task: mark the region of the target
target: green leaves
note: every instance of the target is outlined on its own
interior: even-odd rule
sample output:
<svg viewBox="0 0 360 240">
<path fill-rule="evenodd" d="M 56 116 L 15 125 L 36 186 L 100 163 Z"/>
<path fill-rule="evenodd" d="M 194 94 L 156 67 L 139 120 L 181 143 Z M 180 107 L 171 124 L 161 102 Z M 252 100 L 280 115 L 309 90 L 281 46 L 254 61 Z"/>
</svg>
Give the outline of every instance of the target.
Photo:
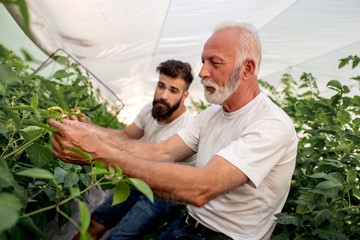
<svg viewBox="0 0 360 240">
<path fill-rule="evenodd" d="M 143 181 L 139 179 L 133 178 L 130 178 L 126 179 L 129 184 L 133 186 L 138 190 L 144 194 L 151 202 L 154 202 L 154 199 L 153 194 L 150 187 Z"/>
<path fill-rule="evenodd" d="M 88 228 L 90 224 L 90 213 L 86 205 L 80 201 L 78 201 L 79 205 L 80 217 L 81 221 L 80 234 L 80 239 L 83 240 L 92 240 L 91 236 L 87 231 Z"/>
<path fill-rule="evenodd" d="M 30 158 L 35 168 L 36 167 L 41 168 L 46 166 L 46 165 L 50 163 L 50 162 L 53 158 L 53 156 L 50 149 L 46 146 L 36 143 L 34 143 L 27 148 L 26 151 Z"/>
<path fill-rule="evenodd" d="M 65 117 L 63 113 L 53 110 L 48 110 L 49 107 L 59 106 L 71 115 L 69 108 L 77 108 L 86 112 L 87 117 L 91 117 L 91 121 L 103 126 L 112 120 L 110 127 L 120 129 L 125 126 L 118 122 L 108 110 L 110 106 L 105 102 L 99 102 L 100 97 L 92 87 L 89 74 L 83 71 L 78 64 L 71 63 L 69 57 L 55 56 L 53 59 L 60 64 L 62 69 L 53 73 L 51 78 L 47 79 L 30 70 L 22 60 L 0 44 L 0 186 L 0 238 L 11 239 L 48 239 L 42 230 L 55 214 L 55 211 L 63 211 L 58 224 L 62 225 L 70 219 L 62 214 L 72 215 L 66 201 L 76 198 L 86 202 L 85 194 L 91 187 L 99 186 L 110 189 L 115 187 L 118 182 L 125 182 L 120 168 L 106 170 L 103 164 L 95 162 L 92 167 L 65 163 L 52 156 L 50 141 L 51 132 L 58 131 L 47 124 L 49 118 L 60 119 Z M 91 239 L 84 230 L 88 224 L 89 215 L 82 205 L 79 210 L 81 211 L 83 239 Z M 91 155 L 81 152 L 77 152 L 91 161 Z M 9 206 L 3 202 L 16 203 L 20 201 L 21 205 Z M 89 172 L 97 172 L 92 177 L 90 182 Z M 60 68 L 50 66 L 50 71 Z M 105 178 L 106 173 L 109 177 Z"/>
<path fill-rule="evenodd" d="M 42 84 L 44 84 L 51 93 L 53 98 L 57 101 L 58 105 L 68 112 L 70 112 L 68 105 L 65 100 L 64 97 L 63 93 L 59 90 L 57 88 L 55 83 L 47 80 L 42 80 Z"/>
<path fill-rule="evenodd" d="M 360 220 L 360 159 L 359 155 L 360 143 L 360 122 L 359 118 L 360 108 L 360 96 L 350 94 L 350 88 L 337 80 L 328 81 L 327 87 L 335 92 L 331 97 L 321 97 L 317 88 L 316 79 L 310 74 L 303 74 L 299 82 L 292 82 L 290 76 L 284 76 L 283 86 L 280 91 L 274 91 L 274 87 L 270 89 L 271 96 L 287 113 L 293 119 L 299 138 L 296 168 L 293 177 L 291 189 L 287 201 L 281 214 L 276 215 L 278 224 L 273 234 L 273 239 L 351 239 L 360 234 L 360 228 L 358 224 Z M 354 68 L 359 66 L 359 58 L 355 55 L 340 60 L 339 68 L 349 64 Z M 264 83 L 262 87 L 268 87 Z"/>
<path fill-rule="evenodd" d="M 18 220 L 19 216 L 19 210 L 23 207 L 19 199 L 12 195 L 8 193 L 0 193 L 0 232 L 4 232 L 3 231 L 8 229 L 15 225 L 15 224 Z"/>
<path fill-rule="evenodd" d="M 129 197 L 130 193 L 130 189 L 128 185 L 124 182 L 120 181 L 122 182 L 117 183 L 114 190 L 113 197 L 112 205 L 115 205 L 123 202 Z"/>
<path fill-rule="evenodd" d="M 55 179 L 53 174 L 47 170 L 38 168 L 30 168 L 32 169 L 28 169 L 22 170 L 16 173 L 16 175 L 27 177 L 30 177 L 36 179 Z"/>
<path fill-rule="evenodd" d="M 352 68 L 353 69 L 358 66 L 358 65 L 360 61 L 360 59 L 357 55 L 353 56 L 351 55 L 346 58 L 341 59 L 339 60 L 340 62 L 338 66 L 338 68 L 342 68 L 346 65 L 350 63 L 351 60 L 352 62 L 351 66 Z"/>
</svg>

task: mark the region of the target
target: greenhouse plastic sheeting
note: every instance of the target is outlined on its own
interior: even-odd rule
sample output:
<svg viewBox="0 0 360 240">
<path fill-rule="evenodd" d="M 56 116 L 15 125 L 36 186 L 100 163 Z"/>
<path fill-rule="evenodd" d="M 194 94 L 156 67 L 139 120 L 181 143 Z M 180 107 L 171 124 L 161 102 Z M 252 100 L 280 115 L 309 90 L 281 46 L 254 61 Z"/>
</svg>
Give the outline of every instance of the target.
<svg viewBox="0 0 360 240">
<path fill-rule="evenodd" d="M 175 0 L 75 0 L 26 0 L 30 14 L 30 37 L 43 51 L 49 55 L 58 49 L 63 49 L 84 66 L 117 95 L 125 105 L 122 115 L 131 120 L 143 105 L 152 100 L 155 86 L 158 76 L 154 69 L 159 63 L 168 59 L 176 59 L 189 62 L 197 75 L 201 67 L 200 55 L 204 44 L 218 22 L 227 20 L 244 21 L 251 23 L 258 29 L 263 49 L 263 54 L 259 78 L 277 86 L 283 73 L 291 73 L 297 80 L 303 72 L 310 72 L 317 78 L 319 87 L 326 93 L 326 83 L 334 78 L 345 84 L 354 85 L 354 81 L 349 81 L 350 77 L 356 76 L 349 66 L 337 71 L 338 59 L 359 53 L 360 45 L 360 1 L 326 0 Z M 203 89 L 197 76 L 190 90 L 190 97 L 196 100 L 203 100 Z M 8 10 L 17 21 L 21 22 L 16 8 L 7 6 Z M 109 93 L 107 98 L 112 98 Z"/>
</svg>

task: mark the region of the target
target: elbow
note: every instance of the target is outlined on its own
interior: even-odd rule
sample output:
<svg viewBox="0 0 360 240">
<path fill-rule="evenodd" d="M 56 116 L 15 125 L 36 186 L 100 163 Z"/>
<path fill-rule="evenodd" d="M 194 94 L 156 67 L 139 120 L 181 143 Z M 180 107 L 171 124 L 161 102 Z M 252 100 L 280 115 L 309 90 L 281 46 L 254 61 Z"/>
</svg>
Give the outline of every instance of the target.
<svg viewBox="0 0 360 240">
<path fill-rule="evenodd" d="M 192 205 L 196 207 L 201 207 L 205 205 L 206 203 L 210 201 L 211 200 L 206 199 L 202 197 L 198 198 L 196 198 L 191 202 L 191 206 Z"/>
<path fill-rule="evenodd" d="M 205 188 L 207 189 L 202 188 L 201 190 L 199 189 L 197 189 L 193 195 L 190 204 L 196 207 L 201 207 L 210 201 L 218 195 L 213 192 L 213 189 L 209 188 Z"/>
</svg>

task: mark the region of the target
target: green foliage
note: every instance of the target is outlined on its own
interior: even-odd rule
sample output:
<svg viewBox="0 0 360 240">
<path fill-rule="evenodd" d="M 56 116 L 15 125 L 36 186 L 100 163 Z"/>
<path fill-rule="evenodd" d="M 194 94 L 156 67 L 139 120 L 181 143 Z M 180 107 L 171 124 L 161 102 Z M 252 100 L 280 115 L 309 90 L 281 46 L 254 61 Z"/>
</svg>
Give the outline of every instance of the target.
<svg viewBox="0 0 360 240">
<path fill-rule="evenodd" d="M 47 239 L 42 230 L 50 220 L 54 218 L 56 211 L 60 217 L 59 222 L 60 226 L 70 220 L 79 230 L 83 239 L 91 239 L 86 230 L 90 220 L 90 215 L 83 201 L 87 201 L 84 194 L 92 187 L 100 186 L 104 189 L 115 188 L 116 203 L 123 201 L 128 197 L 129 185 L 133 186 L 153 200 L 152 190 L 141 180 L 125 177 L 119 167 L 105 169 L 104 164 L 92 160 L 92 155 L 73 149 L 69 149 L 88 158 L 91 166 L 81 166 L 62 162 L 52 155 L 50 140 L 51 132 L 56 131 L 47 124 L 49 118 L 60 120 L 70 115 L 84 116 L 80 112 L 85 113 L 93 122 L 103 126 L 107 125 L 114 117 L 109 110 L 109 104 L 104 102 L 94 90 L 89 76 L 78 64 L 71 62 L 67 57 L 59 56 L 53 57 L 63 68 L 55 72 L 49 80 L 40 75 L 30 73 L 27 65 L 18 57 L 0 44 L 0 209 L 0 239 Z M 68 203 L 74 199 L 79 200 L 81 226 L 71 219 L 71 211 Z M 117 129 L 122 129 L 124 125 L 115 120 L 108 126 Z M 78 109 L 75 113 L 70 109 Z"/>
<path fill-rule="evenodd" d="M 198 102 L 191 98 L 191 104 L 190 109 L 197 115 L 202 111 L 204 110 L 212 104 L 207 104 L 201 100 L 198 101 Z"/>
<path fill-rule="evenodd" d="M 268 84 L 260 81 L 263 88 L 268 91 L 274 101 L 287 112 L 294 122 L 299 139 L 296 167 L 293 177 L 290 193 L 282 213 L 276 215 L 278 223 L 271 239 L 356 239 L 360 234 L 360 194 L 359 183 L 360 173 L 359 158 L 360 138 L 359 132 L 360 122 L 360 97 L 356 95 L 351 97 L 347 95 L 350 91 L 348 87 L 335 80 L 330 81 L 326 86 L 334 92 L 330 98 L 321 97 L 314 77 L 310 74 L 304 73 L 298 85 L 289 74 L 283 76 L 281 90 L 276 89 Z M 343 67 L 351 62 L 354 69 L 358 64 L 360 59 L 356 56 L 341 59 L 339 67 Z"/>
</svg>

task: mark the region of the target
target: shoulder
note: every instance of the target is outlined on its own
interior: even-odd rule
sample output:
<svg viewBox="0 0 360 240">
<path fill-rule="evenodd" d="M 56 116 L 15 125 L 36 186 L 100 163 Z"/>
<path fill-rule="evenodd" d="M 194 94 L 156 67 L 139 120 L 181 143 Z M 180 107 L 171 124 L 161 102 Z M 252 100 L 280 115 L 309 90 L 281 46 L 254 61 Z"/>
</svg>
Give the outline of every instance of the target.
<svg viewBox="0 0 360 240">
<path fill-rule="evenodd" d="M 209 117 L 215 115 L 222 114 L 223 111 L 222 106 L 218 105 L 212 105 L 210 106 L 201 112 L 201 113 L 196 117 L 200 119 Z"/>
<path fill-rule="evenodd" d="M 142 112 L 150 112 L 151 111 L 153 106 L 152 103 L 153 102 L 150 102 L 144 106 L 141 111 Z"/>
<path fill-rule="evenodd" d="M 152 106 L 152 102 L 150 102 L 142 108 L 140 112 L 138 114 L 134 121 L 137 126 L 141 129 L 144 129 L 144 126 L 148 123 L 146 122 L 151 121 L 152 116 L 151 114 Z"/>
</svg>

